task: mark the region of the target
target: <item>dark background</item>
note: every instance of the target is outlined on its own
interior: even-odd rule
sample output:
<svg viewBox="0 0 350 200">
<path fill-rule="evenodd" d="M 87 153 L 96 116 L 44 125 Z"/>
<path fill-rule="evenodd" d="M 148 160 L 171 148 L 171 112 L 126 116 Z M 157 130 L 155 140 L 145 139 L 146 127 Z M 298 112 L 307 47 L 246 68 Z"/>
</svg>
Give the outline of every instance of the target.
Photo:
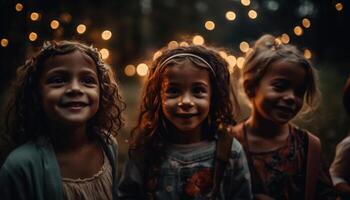
<svg viewBox="0 0 350 200">
<path fill-rule="evenodd" d="M 308 48 L 312 53 L 311 60 L 320 73 L 320 87 L 323 95 L 322 104 L 316 112 L 306 118 L 296 119 L 295 123 L 310 130 L 320 137 L 323 143 L 324 155 L 328 164 L 332 159 L 336 143 L 346 136 L 350 120 L 344 111 L 341 100 L 342 94 L 342 88 L 350 72 L 349 60 L 350 46 L 350 2 L 346 0 L 297 0 L 293 1 L 281 0 L 251 0 L 248 6 L 243 6 L 240 0 L 134 0 L 96 1 L 69 0 L 53 1 L 22 1 L 2 0 L 0 6 L 0 39 L 6 38 L 9 42 L 6 47 L 0 46 L 0 104 L 3 111 L 11 81 L 14 77 L 17 67 L 23 64 L 26 58 L 33 54 L 42 44 L 46 40 L 55 40 L 70 39 L 82 41 L 98 48 L 108 48 L 110 55 L 104 60 L 115 69 L 123 95 L 128 107 L 125 114 L 126 120 L 126 125 L 120 133 L 118 137 L 123 160 L 127 147 L 126 141 L 131 127 L 135 125 L 140 95 L 140 89 L 145 79 L 137 75 L 131 76 L 126 76 L 123 69 L 130 64 L 136 66 L 142 62 L 149 63 L 157 49 L 167 45 L 171 41 L 191 41 L 194 35 L 201 35 L 205 40 L 205 44 L 213 45 L 226 48 L 232 54 L 236 56 L 244 56 L 239 47 L 240 42 L 245 41 L 251 43 L 263 34 L 268 33 L 279 36 L 286 32 L 290 38 L 290 43 L 295 44 L 303 51 Z M 298 25 L 303 27 L 301 21 L 306 18 L 312 22 L 310 28 L 303 28 L 304 32 L 301 36 L 296 36 L 293 31 L 294 27 Z M 230 10 L 236 12 L 236 18 L 233 22 L 226 19 L 224 14 Z M 215 29 L 211 31 L 205 30 L 204 23 L 208 20 L 215 22 Z M 109 29 L 112 33 L 111 39 L 106 40 L 101 39 L 101 32 Z M 78 24 L 85 24 L 87 28 L 85 34 L 77 34 L 76 29 Z M 50 29 L 50 22 L 55 19 L 59 21 L 60 25 L 58 29 Z M 258 14 L 257 19 L 250 19 L 247 14 L 253 8 Z M 29 32 L 36 32 L 38 36 L 37 40 L 31 42 L 28 38 Z M 39 21 L 32 21 L 29 16 L 33 12 L 37 12 L 40 16 Z M 24 7 L 19 13 L 15 8 L 17 3 L 21 3 Z M 335 8 L 339 2 L 343 8 L 339 11 Z M 244 112 L 242 118 L 248 114 Z"/>
</svg>

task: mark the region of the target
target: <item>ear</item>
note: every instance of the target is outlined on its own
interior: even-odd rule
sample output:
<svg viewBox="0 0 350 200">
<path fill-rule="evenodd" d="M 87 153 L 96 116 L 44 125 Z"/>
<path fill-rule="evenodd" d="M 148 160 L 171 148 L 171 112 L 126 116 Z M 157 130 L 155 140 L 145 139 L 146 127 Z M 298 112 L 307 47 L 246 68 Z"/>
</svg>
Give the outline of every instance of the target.
<svg viewBox="0 0 350 200">
<path fill-rule="evenodd" d="M 251 98 L 255 96 L 255 89 L 254 85 L 251 80 L 244 80 L 243 84 L 244 90 L 246 94 L 249 98 Z"/>
</svg>

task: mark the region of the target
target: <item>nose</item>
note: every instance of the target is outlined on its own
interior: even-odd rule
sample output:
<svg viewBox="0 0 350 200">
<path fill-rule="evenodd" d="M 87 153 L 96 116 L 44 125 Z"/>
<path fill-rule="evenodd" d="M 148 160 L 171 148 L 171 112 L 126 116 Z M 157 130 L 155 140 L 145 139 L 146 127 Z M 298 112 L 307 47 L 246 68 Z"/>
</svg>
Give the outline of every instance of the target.
<svg viewBox="0 0 350 200">
<path fill-rule="evenodd" d="M 83 93 L 80 82 L 78 81 L 80 80 L 76 80 L 74 79 L 69 85 L 66 91 L 66 94 L 69 95 L 73 96 L 77 95 L 81 95 Z"/>
<path fill-rule="evenodd" d="M 296 93 L 295 95 L 294 91 L 287 91 L 285 95 L 284 94 L 284 99 L 287 104 L 294 104 L 296 100 Z"/>
<path fill-rule="evenodd" d="M 183 109 L 188 109 L 194 106 L 194 103 L 191 96 L 187 91 L 186 93 L 182 95 L 178 103 L 178 106 L 182 108 Z"/>
</svg>

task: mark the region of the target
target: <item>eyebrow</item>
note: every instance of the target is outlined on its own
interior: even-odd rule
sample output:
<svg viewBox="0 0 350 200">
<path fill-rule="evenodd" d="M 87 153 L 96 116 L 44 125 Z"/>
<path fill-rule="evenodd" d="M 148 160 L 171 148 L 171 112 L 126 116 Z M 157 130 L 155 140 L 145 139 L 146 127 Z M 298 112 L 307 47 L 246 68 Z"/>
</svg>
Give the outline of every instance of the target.
<svg viewBox="0 0 350 200">
<path fill-rule="evenodd" d="M 47 74 L 58 73 L 66 73 L 69 71 L 65 68 L 61 67 L 56 67 L 47 71 Z M 96 74 L 97 76 L 97 72 L 94 71 L 90 69 L 86 68 L 82 69 L 79 73 L 80 74 Z"/>
</svg>

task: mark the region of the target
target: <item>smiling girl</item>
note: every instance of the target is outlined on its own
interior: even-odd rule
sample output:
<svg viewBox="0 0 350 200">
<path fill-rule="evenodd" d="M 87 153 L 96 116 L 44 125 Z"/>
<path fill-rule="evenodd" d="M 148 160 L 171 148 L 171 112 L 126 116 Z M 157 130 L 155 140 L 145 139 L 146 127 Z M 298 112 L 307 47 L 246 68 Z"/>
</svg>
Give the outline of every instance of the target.
<svg viewBox="0 0 350 200">
<path fill-rule="evenodd" d="M 116 199 L 117 173 L 117 146 L 113 137 L 122 124 L 121 112 L 125 108 L 111 70 L 102 60 L 97 49 L 77 42 L 62 41 L 60 42 L 46 42 L 37 55 L 27 61 L 25 65 L 19 68 L 14 86 L 14 94 L 9 104 L 7 123 L 7 133 L 15 144 L 17 148 L 9 155 L 0 171 L 0 189 L 1 199 Z"/>
</svg>

